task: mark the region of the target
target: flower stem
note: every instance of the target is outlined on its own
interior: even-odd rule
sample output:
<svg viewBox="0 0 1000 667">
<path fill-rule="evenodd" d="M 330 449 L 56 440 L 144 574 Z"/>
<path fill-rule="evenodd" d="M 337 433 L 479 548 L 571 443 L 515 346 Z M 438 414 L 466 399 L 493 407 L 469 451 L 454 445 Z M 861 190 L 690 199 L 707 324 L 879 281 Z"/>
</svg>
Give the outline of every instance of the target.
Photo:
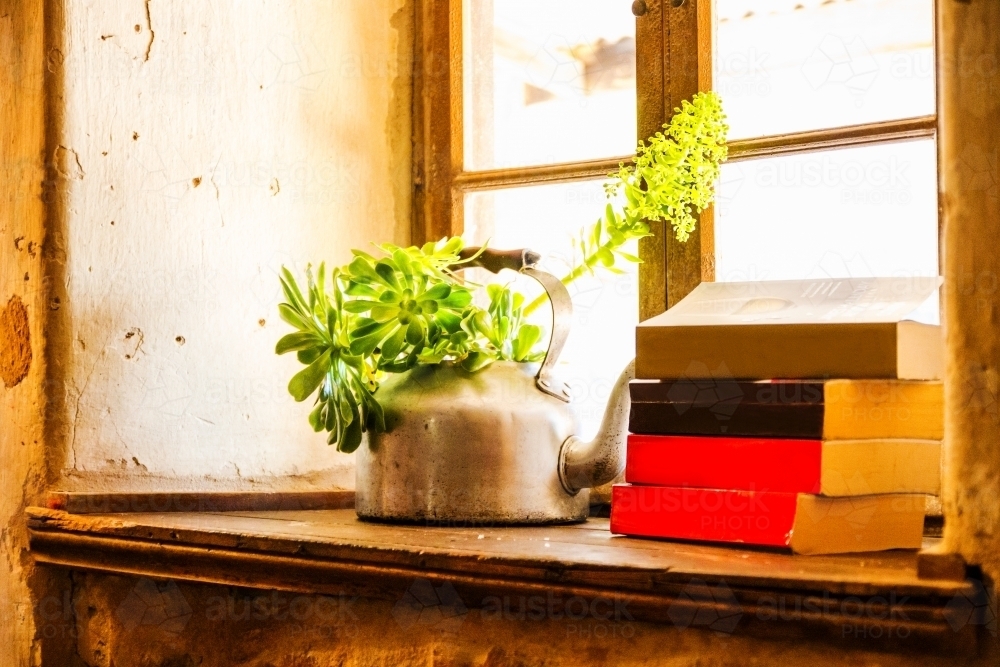
<svg viewBox="0 0 1000 667">
<path fill-rule="evenodd" d="M 559 280 L 566 286 L 583 276 L 587 272 L 597 263 L 597 251 L 595 251 L 568 274 Z M 543 289 L 542 293 L 529 303 L 523 310 L 523 316 L 526 317 L 536 310 L 548 300 L 548 294 Z"/>
</svg>

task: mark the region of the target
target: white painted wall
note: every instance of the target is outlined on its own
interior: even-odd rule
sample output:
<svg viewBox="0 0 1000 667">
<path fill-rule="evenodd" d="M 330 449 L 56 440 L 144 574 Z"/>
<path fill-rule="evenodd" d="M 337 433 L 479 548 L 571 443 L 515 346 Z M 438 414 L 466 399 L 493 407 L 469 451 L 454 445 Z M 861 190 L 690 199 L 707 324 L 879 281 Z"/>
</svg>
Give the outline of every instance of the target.
<svg viewBox="0 0 1000 667">
<path fill-rule="evenodd" d="M 407 242 L 410 216 L 410 78 L 413 13 L 406 0 L 270 0 L 171 2 L 164 0 L 67 0 L 64 48 L 49 53 L 50 64 L 64 71 L 65 110 L 55 162 L 67 196 L 60 250 L 65 250 L 65 302 L 61 304 L 65 374 L 65 403 L 63 488 L 230 488 L 292 479 L 301 485 L 353 485 L 353 460 L 328 447 L 307 425 L 308 405 L 296 404 L 284 389 L 298 361 L 273 355 L 274 342 L 288 330 L 277 314 L 280 292 L 276 273 L 282 264 L 303 268 L 307 262 L 345 263 L 350 249 L 378 241 Z"/>
</svg>

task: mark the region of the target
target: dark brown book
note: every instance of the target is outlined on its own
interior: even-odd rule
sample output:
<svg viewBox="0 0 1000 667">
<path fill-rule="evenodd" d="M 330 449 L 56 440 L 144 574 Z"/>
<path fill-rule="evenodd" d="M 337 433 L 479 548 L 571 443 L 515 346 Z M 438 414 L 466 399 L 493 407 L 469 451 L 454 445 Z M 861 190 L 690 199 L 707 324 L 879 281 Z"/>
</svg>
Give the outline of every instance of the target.
<svg viewBox="0 0 1000 667">
<path fill-rule="evenodd" d="M 835 440 L 889 438 L 939 440 L 943 437 L 943 383 L 932 381 L 871 380 L 786 381 L 762 382 L 733 380 L 720 371 L 713 377 L 653 381 L 637 380 L 630 383 L 631 407 L 629 428 L 632 433 L 658 435 L 718 435 Z"/>
</svg>

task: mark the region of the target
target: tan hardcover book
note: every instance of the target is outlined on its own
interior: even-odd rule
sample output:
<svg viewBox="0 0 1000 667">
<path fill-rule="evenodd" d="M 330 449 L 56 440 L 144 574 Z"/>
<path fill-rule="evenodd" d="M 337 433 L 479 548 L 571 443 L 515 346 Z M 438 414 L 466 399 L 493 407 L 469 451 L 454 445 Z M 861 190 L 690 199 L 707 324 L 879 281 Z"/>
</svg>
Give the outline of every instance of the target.
<svg viewBox="0 0 1000 667">
<path fill-rule="evenodd" d="M 821 446 L 820 495 L 836 497 L 889 493 L 920 493 L 936 495 L 940 492 L 941 441 L 931 440 L 887 439 L 845 440 L 822 441 Z"/>
<path fill-rule="evenodd" d="M 743 283 L 702 283 L 673 308 L 638 325 L 636 336 L 636 377 L 644 379 L 690 378 L 695 369 L 706 367 L 734 378 L 765 379 L 827 378 L 940 380 L 943 367 L 942 333 L 936 321 L 937 289 L 941 279 L 913 277 L 782 281 Z"/>
<path fill-rule="evenodd" d="M 943 385 L 939 382 L 880 380 L 838 380 L 829 380 L 824 383 L 825 409 L 823 415 L 823 437 L 828 440 L 872 438 L 910 438 L 940 440 L 944 437 L 944 408 Z"/>
<path fill-rule="evenodd" d="M 925 496 L 897 494 L 842 498 L 832 498 L 799 493 L 794 523 L 789 536 L 789 545 L 795 553 L 814 555 L 853 552 L 867 552 L 891 549 L 919 549 L 922 543 L 924 516 L 926 501 Z"/>
</svg>

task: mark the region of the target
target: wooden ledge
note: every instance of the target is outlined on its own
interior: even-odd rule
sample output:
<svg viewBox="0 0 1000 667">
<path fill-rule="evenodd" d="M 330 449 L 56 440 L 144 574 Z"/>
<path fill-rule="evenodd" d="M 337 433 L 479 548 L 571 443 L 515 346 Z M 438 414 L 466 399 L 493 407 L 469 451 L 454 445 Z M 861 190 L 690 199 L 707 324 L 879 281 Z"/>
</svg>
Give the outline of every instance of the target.
<svg viewBox="0 0 1000 667">
<path fill-rule="evenodd" d="M 48 494 L 46 502 L 48 508 L 75 514 L 140 513 L 206 512 L 244 512 L 335 509 L 354 508 L 355 491 L 333 490 L 329 491 L 302 491 L 264 492 L 260 491 L 228 492 L 94 492 L 53 491 Z"/>
<path fill-rule="evenodd" d="M 946 613 L 949 601 L 974 595 L 974 586 L 960 577 L 919 578 L 917 553 L 904 551 L 838 556 L 796 556 L 781 552 L 626 538 L 609 534 L 607 519 L 592 519 L 583 524 L 564 526 L 483 528 L 384 525 L 360 522 L 352 510 L 205 513 L 94 514 L 80 516 L 41 507 L 27 510 L 32 552 L 39 563 L 92 571 L 302 593 L 363 595 L 397 600 L 418 579 L 452 584 L 470 609 L 481 605 L 479 601 L 512 595 L 615 601 L 636 620 L 675 624 L 690 610 L 713 609 L 716 618 L 738 617 L 739 627 L 821 625 L 831 636 L 843 637 L 847 629 L 862 627 L 867 636 L 924 637 L 939 641 L 959 638 Z"/>
</svg>

